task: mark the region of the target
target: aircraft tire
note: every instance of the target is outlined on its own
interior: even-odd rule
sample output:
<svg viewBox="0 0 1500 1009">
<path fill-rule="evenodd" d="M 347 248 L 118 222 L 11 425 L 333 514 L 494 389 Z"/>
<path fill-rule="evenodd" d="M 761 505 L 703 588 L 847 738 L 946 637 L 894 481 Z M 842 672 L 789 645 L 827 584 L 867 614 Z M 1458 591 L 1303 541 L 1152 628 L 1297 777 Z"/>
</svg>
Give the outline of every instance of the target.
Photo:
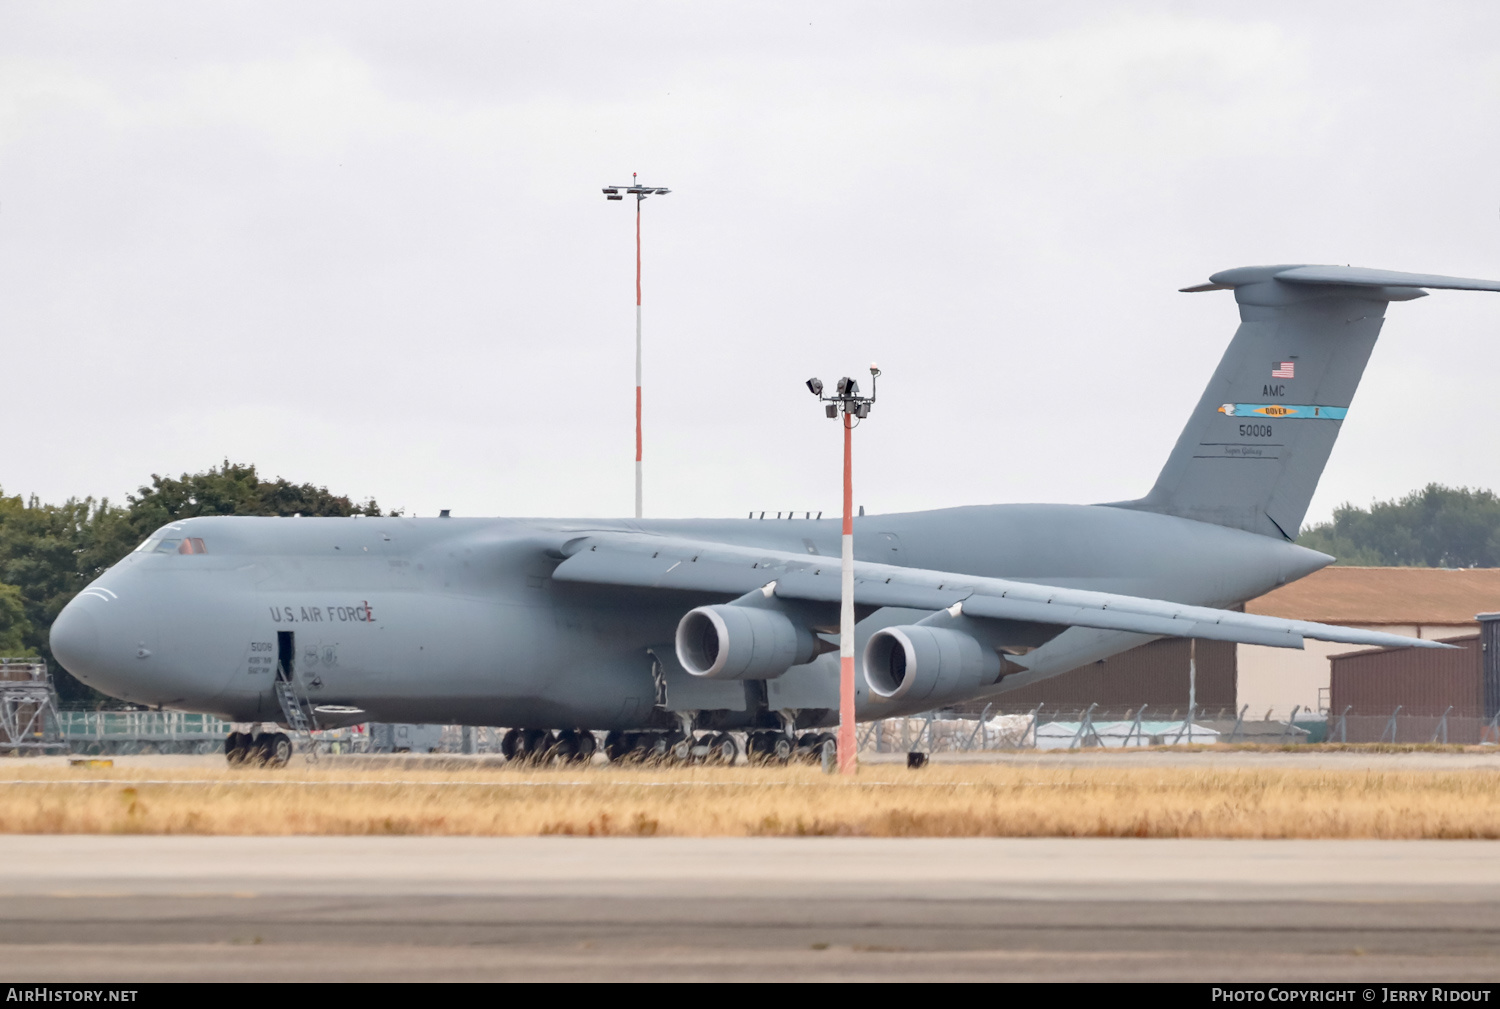
<svg viewBox="0 0 1500 1009">
<path fill-rule="evenodd" d="M 521 735 L 521 729 L 511 728 L 504 733 L 501 740 L 501 753 L 508 760 L 514 760 Z"/>
<path fill-rule="evenodd" d="M 786 763 L 796 751 L 796 741 L 792 736 L 776 731 L 761 730 L 750 735 L 749 740 L 748 752 L 752 763 Z"/>
<path fill-rule="evenodd" d="M 275 733 L 263 733 L 254 739 L 250 754 L 251 760 L 258 766 L 267 766 L 273 761 Z"/>
<path fill-rule="evenodd" d="M 654 764 L 662 763 L 670 756 L 673 743 L 665 733 L 651 733 L 643 735 L 644 748 L 638 745 L 637 749 L 643 749 L 645 759 Z"/>
<path fill-rule="evenodd" d="M 224 752 L 229 765 L 234 766 L 244 763 L 247 757 L 249 740 L 246 734 L 238 732 L 231 732 L 226 737 L 224 745 Z"/>
<path fill-rule="evenodd" d="M 241 763 L 245 766 L 258 767 L 264 764 L 266 753 L 263 744 L 267 734 L 263 733 L 258 736 L 246 734 L 244 738 L 243 757 Z"/>
<path fill-rule="evenodd" d="M 591 759 L 596 748 L 596 743 L 591 732 L 583 729 L 570 729 L 559 732 L 559 744 L 556 752 L 560 761 L 567 763 L 586 763 Z"/>
<path fill-rule="evenodd" d="M 553 745 L 553 736 L 548 730 L 536 729 L 523 729 L 517 751 L 518 758 L 529 763 L 540 763 L 547 760 Z"/>
<path fill-rule="evenodd" d="M 711 737 L 708 743 L 709 751 L 706 759 L 706 763 L 728 766 L 735 764 L 739 754 L 739 745 L 733 736 L 727 733 L 721 733 Z"/>
<path fill-rule="evenodd" d="M 796 738 L 793 757 L 810 763 L 817 761 L 819 748 L 823 739 L 819 733 L 807 732 Z"/>
<path fill-rule="evenodd" d="M 641 732 L 627 733 L 627 748 L 622 758 L 622 762 L 632 764 L 645 762 L 649 757 L 650 746 L 652 741 L 652 734 Z"/>
<path fill-rule="evenodd" d="M 561 763 L 570 763 L 576 761 L 579 745 L 577 733 L 573 730 L 561 730 L 555 734 L 553 742 L 542 759 L 555 758 Z"/>
<path fill-rule="evenodd" d="M 267 766 L 279 768 L 284 767 L 288 764 L 294 751 L 292 740 L 284 733 L 279 732 L 262 736 L 260 742 L 261 747 L 264 754 L 264 761 Z"/>
<path fill-rule="evenodd" d="M 634 742 L 630 734 L 615 729 L 607 733 L 604 745 L 605 757 L 612 763 L 621 763 L 632 749 Z"/>
</svg>

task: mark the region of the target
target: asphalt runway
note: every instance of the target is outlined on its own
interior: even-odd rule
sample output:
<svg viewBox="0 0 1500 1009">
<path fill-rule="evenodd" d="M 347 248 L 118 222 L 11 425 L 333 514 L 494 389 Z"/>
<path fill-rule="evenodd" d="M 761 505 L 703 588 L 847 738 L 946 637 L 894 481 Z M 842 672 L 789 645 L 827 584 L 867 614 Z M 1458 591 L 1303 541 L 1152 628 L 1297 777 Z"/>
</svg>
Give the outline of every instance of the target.
<svg viewBox="0 0 1500 1009">
<path fill-rule="evenodd" d="M 0 836 L 0 974 L 7 980 L 853 980 L 1500 980 L 1500 841 L 1266 841 L 1047 839 L 810 839 Z"/>
</svg>

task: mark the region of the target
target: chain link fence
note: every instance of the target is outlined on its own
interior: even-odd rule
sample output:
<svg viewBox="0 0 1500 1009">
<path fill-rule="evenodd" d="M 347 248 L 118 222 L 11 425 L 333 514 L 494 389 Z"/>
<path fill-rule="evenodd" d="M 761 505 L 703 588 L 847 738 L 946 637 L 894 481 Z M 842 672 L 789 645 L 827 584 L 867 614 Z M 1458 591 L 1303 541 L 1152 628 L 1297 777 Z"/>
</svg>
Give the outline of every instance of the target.
<svg viewBox="0 0 1500 1009">
<path fill-rule="evenodd" d="M 1140 747 L 1222 743 L 1299 744 L 1397 744 L 1500 745 L 1500 715 L 1486 718 L 1470 714 L 1410 712 L 1399 706 L 1388 712 L 1345 711 L 1335 714 L 1294 709 L 1284 718 L 1248 718 L 1248 709 L 1199 711 L 1190 720 L 1182 708 L 1104 710 L 1094 706 L 1085 709 L 1039 708 L 1024 712 L 984 710 L 977 716 L 943 711 L 863 723 L 856 730 L 861 753 L 966 752 Z M 80 755 L 203 754 L 220 753 L 233 724 L 208 715 L 153 711 L 60 711 L 57 726 L 67 752 Z M 506 727 L 372 724 L 318 732 L 316 738 L 321 753 L 395 752 L 500 755 Z M 745 734 L 735 733 L 743 752 Z"/>
</svg>

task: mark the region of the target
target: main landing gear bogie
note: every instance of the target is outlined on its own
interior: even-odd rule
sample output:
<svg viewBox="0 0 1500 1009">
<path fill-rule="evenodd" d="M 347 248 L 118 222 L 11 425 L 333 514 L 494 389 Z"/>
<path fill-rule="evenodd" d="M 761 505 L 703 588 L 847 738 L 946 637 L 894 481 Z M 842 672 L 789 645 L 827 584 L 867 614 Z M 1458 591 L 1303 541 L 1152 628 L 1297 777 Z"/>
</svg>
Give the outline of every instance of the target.
<svg viewBox="0 0 1500 1009">
<path fill-rule="evenodd" d="M 739 737 L 727 732 L 686 732 L 682 730 L 611 730 L 601 743 L 604 755 L 611 764 L 677 765 L 707 765 L 732 766 L 738 762 L 742 753 Z M 597 746 L 594 735 L 586 730 L 550 730 L 512 728 L 503 735 L 500 749 L 508 761 L 537 765 L 553 763 L 586 764 L 592 760 Z M 830 732 L 807 732 L 796 735 L 776 730 L 753 730 L 745 736 L 744 753 L 753 764 L 819 763 L 824 746 L 837 738 Z"/>
<path fill-rule="evenodd" d="M 227 761 L 230 766 L 250 765 L 254 766 L 283 767 L 288 764 L 294 751 L 290 737 L 281 732 L 251 734 L 253 733 L 230 732 L 226 738 L 224 750 Z"/>
<path fill-rule="evenodd" d="M 815 763 L 821 761 L 823 746 L 829 742 L 837 743 L 835 734 L 827 732 L 808 732 L 795 737 L 785 732 L 764 730 L 750 733 L 748 740 L 748 755 L 751 762 L 760 764 L 800 762 Z"/>
<path fill-rule="evenodd" d="M 690 736 L 680 731 L 617 731 L 609 732 L 604 745 L 605 754 L 612 763 L 734 765 L 740 756 L 740 745 L 735 736 L 724 732 L 696 733 Z"/>
<path fill-rule="evenodd" d="M 739 744 L 733 736 L 727 733 L 706 733 L 692 738 L 680 737 L 671 748 L 671 758 L 675 763 L 698 763 L 714 765 L 734 765 L 739 755 Z"/>
<path fill-rule="evenodd" d="M 513 728 L 504 733 L 501 742 L 501 751 L 508 761 L 539 764 L 555 761 L 562 763 L 587 764 L 595 754 L 597 745 L 594 735 L 586 729 L 545 730 Z"/>
</svg>

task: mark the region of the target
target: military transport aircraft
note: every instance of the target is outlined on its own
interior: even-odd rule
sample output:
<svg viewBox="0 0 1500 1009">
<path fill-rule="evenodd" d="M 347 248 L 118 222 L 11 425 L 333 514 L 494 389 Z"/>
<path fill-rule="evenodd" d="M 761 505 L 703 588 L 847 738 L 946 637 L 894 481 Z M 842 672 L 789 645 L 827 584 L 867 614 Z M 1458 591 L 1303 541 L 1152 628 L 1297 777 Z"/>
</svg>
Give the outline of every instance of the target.
<svg viewBox="0 0 1500 1009">
<path fill-rule="evenodd" d="M 503 745 L 510 756 L 587 759 L 600 729 L 611 760 L 647 753 L 722 760 L 736 756 L 735 730 L 746 730 L 751 756 L 783 759 L 797 746 L 821 745 L 836 718 L 840 521 L 198 517 L 166 525 L 67 604 L 50 631 L 53 654 L 78 679 L 125 701 L 301 729 L 380 721 L 513 726 Z M 1334 560 L 1293 543 L 1391 302 L 1420 298 L 1426 289 L 1500 290 L 1495 282 L 1344 267 L 1307 265 L 1233 268 L 1188 291 L 1233 290 L 1242 323 L 1151 491 L 1142 499 L 1089 506 L 1020 504 L 965 507 L 855 519 L 857 650 L 863 661 L 856 716 L 865 721 L 1007 692 L 1166 635 L 1296 648 L 1307 638 L 1363 645 L 1440 646 L 1391 634 L 1251 615 L 1231 608 Z M 284 763 L 292 749 L 285 732 L 232 733 L 227 756 Z"/>
</svg>

